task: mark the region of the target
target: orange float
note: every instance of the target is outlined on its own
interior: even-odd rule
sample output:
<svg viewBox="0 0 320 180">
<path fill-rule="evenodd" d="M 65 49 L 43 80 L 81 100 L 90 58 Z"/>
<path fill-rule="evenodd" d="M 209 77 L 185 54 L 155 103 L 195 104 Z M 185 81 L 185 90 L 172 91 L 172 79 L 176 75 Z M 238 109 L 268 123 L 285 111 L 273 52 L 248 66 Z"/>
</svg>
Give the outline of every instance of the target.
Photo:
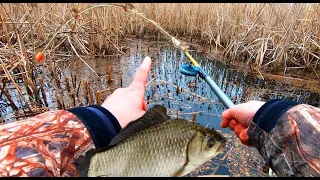
<svg viewBox="0 0 320 180">
<path fill-rule="evenodd" d="M 37 54 L 35 59 L 36 59 L 37 62 L 41 63 L 44 59 L 44 54 L 42 52 L 38 52 L 38 54 Z"/>
</svg>

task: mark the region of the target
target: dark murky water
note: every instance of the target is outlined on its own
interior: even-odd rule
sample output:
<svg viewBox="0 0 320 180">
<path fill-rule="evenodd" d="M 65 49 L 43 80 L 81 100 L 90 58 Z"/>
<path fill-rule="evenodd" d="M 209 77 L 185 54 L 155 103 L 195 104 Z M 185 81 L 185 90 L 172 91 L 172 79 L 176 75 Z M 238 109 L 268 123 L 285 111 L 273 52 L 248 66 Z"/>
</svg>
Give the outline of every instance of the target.
<svg viewBox="0 0 320 180">
<path fill-rule="evenodd" d="M 205 81 L 198 77 L 194 77 L 186 76 L 180 73 L 179 68 L 182 64 L 189 63 L 188 59 L 185 55 L 168 44 L 163 42 L 156 42 L 152 43 L 148 51 L 148 45 L 142 40 L 134 40 L 127 46 L 130 47 L 125 56 L 117 56 L 106 58 L 86 59 L 86 61 L 99 75 L 102 79 L 99 79 L 78 59 L 65 60 L 57 58 L 63 90 L 58 91 L 59 96 L 65 103 L 66 107 L 71 107 L 71 101 L 69 96 L 65 89 L 64 79 L 72 74 L 76 74 L 77 80 L 76 87 L 81 79 L 87 79 L 94 93 L 98 90 L 106 90 L 102 95 L 102 99 L 104 99 L 120 86 L 120 77 L 119 72 L 122 72 L 123 82 L 124 87 L 129 85 L 137 67 L 139 67 L 143 59 L 147 55 L 153 57 L 153 64 L 146 88 L 145 99 L 148 103 L 148 108 L 156 104 L 162 104 L 168 108 L 168 113 L 174 118 L 178 117 L 190 120 L 196 115 L 196 121 L 205 126 L 212 127 L 221 131 L 228 137 L 228 143 L 227 148 L 224 153 L 192 172 L 187 176 L 194 176 L 210 174 L 226 174 L 232 176 L 265 176 L 261 170 L 263 162 L 260 156 L 256 150 L 242 145 L 228 129 L 220 128 L 221 114 L 225 109 Z M 270 99 L 279 98 L 295 101 L 302 103 L 308 103 L 311 95 L 309 92 L 295 89 L 287 85 L 283 85 L 276 82 L 269 82 L 265 83 L 261 80 L 251 77 L 246 74 L 230 69 L 220 62 L 208 60 L 204 54 L 199 54 L 195 52 L 190 53 L 226 94 L 236 104 L 250 100 L 261 100 L 265 101 Z M 55 101 L 56 84 L 51 77 L 47 77 L 44 81 L 46 90 L 46 95 L 51 109 L 56 109 L 57 105 Z M 9 121 L 12 116 L 12 110 L 4 95 L 0 100 L 0 105 L 1 115 L 3 119 Z M 112 65 L 114 73 L 112 77 L 114 82 L 109 85 L 106 81 L 106 66 Z M 16 90 L 12 89 L 10 93 L 17 104 L 24 106 L 20 99 Z M 80 86 L 79 96 L 76 101 L 78 105 L 87 105 Z M 180 87 L 178 94 L 176 86 Z"/>
</svg>

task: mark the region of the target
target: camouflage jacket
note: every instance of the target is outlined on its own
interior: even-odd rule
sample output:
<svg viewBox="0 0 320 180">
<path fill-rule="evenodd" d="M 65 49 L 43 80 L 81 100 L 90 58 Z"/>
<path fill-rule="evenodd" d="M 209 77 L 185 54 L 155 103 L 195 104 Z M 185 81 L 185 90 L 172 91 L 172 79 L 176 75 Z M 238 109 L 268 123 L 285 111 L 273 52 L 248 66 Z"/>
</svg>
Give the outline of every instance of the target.
<svg viewBox="0 0 320 180">
<path fill-rule="evenodd" d="M 115 117 L 107 110 L 99 106 L 91 106 L 87 107 L 75 108 L 68 111 L 64 110 L 49 111 L 28 119 L 4 124 L 0 125 L 0 176 L 79 176 L 79 157 L 92 149 L 102 147 L 108 144 L 115 135 L 119 132 L 121 128 Z M 307 105 L 297 105 L 292 103 L 277 101 L 270 101 L 260 108 L 249 127 L 248 133 L 252 140 L 264 159 L 266 159 L 278 176 L 319 176 L 319 131 L 320 109 Z M 281 111 L 279 107 L 283 108 Z"/>
<path fill-rule="evenodd" d="M 255 115 L 248 129 L 248 134 L 254 145 L 271 168 L 278 176 L 320 176 L 320 114 L 320 109 L 306 104 L 296 104 L 296 103 L 283 100 L 271 100 L 262 106 Z"/>
<path fill-rule="evenodd" d="M 28 119 L 4 124 L 0 125 L 0 176 L 4 177 L 11 176 L 80 176 L 78 169 L 79 165 L 78 158 L 82 155 L 94 148 L 102 147 L 108 144 L 115 135 L 119 132 L 121 128 L 115 117 L 107 110 L 99 106 L 92 106 L 75 108 L 68 111 L 64 110 L 56 110 L 43 113 Z"/>
</svg>

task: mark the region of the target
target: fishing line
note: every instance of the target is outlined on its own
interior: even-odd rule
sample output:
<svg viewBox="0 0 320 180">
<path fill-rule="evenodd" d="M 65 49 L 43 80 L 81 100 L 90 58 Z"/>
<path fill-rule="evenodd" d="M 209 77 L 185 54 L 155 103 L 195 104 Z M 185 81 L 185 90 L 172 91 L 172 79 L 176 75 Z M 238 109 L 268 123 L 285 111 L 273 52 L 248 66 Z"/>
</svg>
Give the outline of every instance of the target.
<svg viewBox="0 0 320 180">
<path fill-rule="evenodd" d="M 131 4 L 120 5 L 105 3 L 107 4 L 92 6 L 87 8 L 77 13 L 77 16 L 81 14 L 86 12 L 91 9 L 105 7 L 116 7 L 121 8 L 125 10 L 125 12 L 130 12 L 137 15 L 141 17 L 155 26 L 158 30 L 172 41 L 174 47 L 182 51 L 189 59 L 192 65 L 183 65 L 180 67 L 180 71 L 182 74 L 192 76 L 199 75 L 200 78 L 204 79 L 211 89 L 219 99 L 222 103 L 225 108 L 228 109 L 235 105 L 234 104 L 226 95 L 220 88 L 212 79 L 202 68 L 194 58 L 189 54 L 188 50 L 189 46 L 184 42 L 172 36 L 167 32 L 156 22 L 148 18 L 142 13 L 138 12 Z M 75 20 L 77 17 L 72 17 L 59 27 L 52 37 L 48 42 L 41 52 L 41 50 L 38 54 L 44 53 L 47 49 L 52 41 L 58 33 L 62 28 L 64 26 L 73 20 Z M 218 112 L 215 106 L 213 106 L 215 109 L 218 115 Z M 229 149 L 227 153 L 231 153 L 229 152 L 233 148 Z M 152 83 L 151 82 L 151 81 L 147 83 L 148 84 Z M 231 141 L 234 141 L 233 137 Z M 218 117 L 221 119 L 221 116 Z"/>
</svg>

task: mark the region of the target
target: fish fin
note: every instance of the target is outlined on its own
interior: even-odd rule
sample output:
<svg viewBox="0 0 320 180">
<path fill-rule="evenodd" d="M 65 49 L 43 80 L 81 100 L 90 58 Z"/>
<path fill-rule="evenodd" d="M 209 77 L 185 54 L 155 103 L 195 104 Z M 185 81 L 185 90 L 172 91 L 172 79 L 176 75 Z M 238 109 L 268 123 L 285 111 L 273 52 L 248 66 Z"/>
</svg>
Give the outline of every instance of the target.
<svg viewBox="0 0 320 180">
<path fill-rule="evenodd" d="M 188 163 L 185 163 L 177 172 L 176 171 L 172 177 L 182 177 L 183 175 L 184 170 Z"/>
<path fill-rule="evenodd" d="M 161 123 L 171 118 L 166 114 L 166 108 L 160 105 L 155 105 L 152 109 L 148 110 L 147 111 L 142 117 L 136 120 L 129 123 L 125 128 L 120 130 L 119 134 L 116 135 L 106 147 L 99 148 L 96 152 L 102 152 L 108 150 L 135 134 L 147 128 Z"/>
<path fill-rule="evenodd" d="M 189 152 L 189 145 L 191 141 L 188 143 L 188 144 L 187 148 L 185 161 L 183 166 L 176 172 L 171 176 L 174 177 L 181 177 L 185 175 L 185 173 L 186 175 L 185 170 L 189 162 L 189 157 L 188 152 L 189 154 L 188 150 Z"/>
<path fill-rule="evenodd" d="M 184 166 L 175 173 L 172 177 L 183 177 L 187 175 L 198 167 L 201 167 L 199 166 L 194 165 L 187 163 L 185 164 L 184 165 Z"/>
</svg>

